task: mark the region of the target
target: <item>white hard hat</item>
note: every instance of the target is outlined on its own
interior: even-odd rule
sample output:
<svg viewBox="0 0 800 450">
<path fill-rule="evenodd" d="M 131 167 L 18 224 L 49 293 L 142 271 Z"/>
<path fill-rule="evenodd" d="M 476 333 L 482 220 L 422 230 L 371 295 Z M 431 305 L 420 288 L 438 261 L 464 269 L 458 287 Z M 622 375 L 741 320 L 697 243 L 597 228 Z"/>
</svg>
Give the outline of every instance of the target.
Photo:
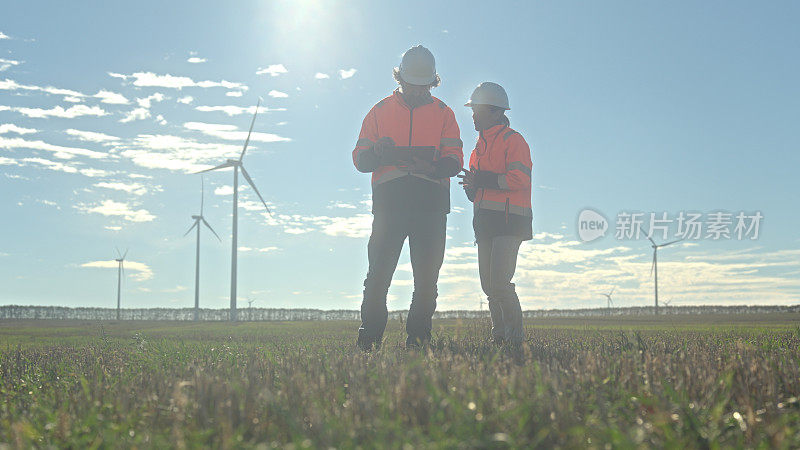
<svg viewBox="0 0 800 450">
<path fill-rule="evenodd" d="M 400 66 L 396 69 L 399 73 L 400 78 L 407 83 L 414 85 L 428 85 L 434 82 L 436 78 L 435 60 L 433 54 L 425 47 L 419 45 L 409 49 L 404 54 Z"/>
<path fill-rule="evenodd" d="M 476 87 L 471 96 L 469 101 L 464 105 L 468 107 L 479 104 L 496 106 L 505 110 L 510 110 L 508 97 L 503 87 L 496 83 L 490 82 L 483 82 Z"/>
</svg>

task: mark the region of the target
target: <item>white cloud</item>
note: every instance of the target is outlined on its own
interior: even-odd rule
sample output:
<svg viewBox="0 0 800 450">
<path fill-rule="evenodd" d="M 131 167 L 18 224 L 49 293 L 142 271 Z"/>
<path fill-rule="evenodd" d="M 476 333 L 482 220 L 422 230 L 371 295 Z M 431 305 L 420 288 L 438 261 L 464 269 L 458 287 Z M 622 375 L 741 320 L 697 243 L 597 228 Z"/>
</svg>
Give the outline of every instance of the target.
<svg viewBox="0 0 800 450">
<path fill-rule="evenodd" d="M 123 74 L 111 72 L 107 72 L 108 75 L 115 78 L 119 78 L 123 80 L 127 80 L 128 76 Z"/>
<path fill-rule="evenodd" d="M 330 75 L 324 73 L 318 72 L 315 75 L 315 79 L 329 79 L 330 77 Z"/>
<path fill-rule="evenodd" d="M 152 269 L 147 264 L 139 262 L 124 260 L 123 266 L 126 271 L 139 272 L 130 276 L 137 281 L 145 281 L 151 279 L 153 275 Z M 97 268 L 118 269 L 118 264 L 116 260 L 107 260 L 103 261 L 94 261 L 86 263 L 80 265 L 80 267 L 93 268 Z M 110 229 L 114 229 L 117 227 L 105 227 Z"/>
<path fill-rule="evenodd" d="M 18 65 L 22 63 L 19 61 L 0 58 L 0 72 L 4 71 L 10 68 L 10 67 Z"/>
<path fill-rule="evenodd" d="M 137 98 L 136 101 L 140 107 L 150 109 L 152 101 L 160 102 L 164 100 L 165 96 L 160 93 L 156 93 L 144 98 Z"/>
<path fill-rule="evenodd" d="M 123 228 L 120 226 L 105 226 L 104 228 L 111 231 L 119 231 Z"/>
<path fill-rule="evenodd" d="M 177 99 L 178 102 L 184 104 L 191 104 L 194 99 L 194 98 L 190 96 L 186 96 Z"/>
<path fill-rule="evenodd" d="M 80 103 L 83 101 L 82 99 L 78 97 L 73 97 L 67 96 L 63 98 L 64 101 L 72 103 Z"/>
<path fill-rule="evenodd" d="M 68 118 L 73 118 L 83 116 L 104 116 L 108 113 L 99 107 L 95 106 L 90 107 L 85 105 L 76 105 L 66 109 L 60 106 L 57 106 L 51 109 L 31 108 L 23 108 L 25 107 L 14 108 L 14 110 L 22 114 L 31 118 L 45 118 L 49 117 Z"/>
<path fill-rule="evenodd" d="M 155 135 L 143 134 L 136 137 L 132 142 L 117 146 L 121 150 L 120 155 L 130 159 L 138 166 L 152 169 L 158 168 L 189 173 L 213 167 L 208 163 L 218 164 L 227 156 L 238 154 L 241 150 L 241 146 L 236 145 L 213 143 L 201 143 L 193 140 L 171 135 Z"/>
<path fill-rule="evenodd" d="M 143 195 L 147 193 L 147 188 L 141 184 L 137 183 L 108 182 L 99 182 L 94 184 L 95 188 L 96 187 L 115 190 L 122 191 L 139 196 Z"/>
<path fill-rule="evenodd" d="M 216 188 L 215 187 L 214 194 L 216 195 L 225 196 L 232 195 L 233 191 L 233 187 L 230 185 L 224 185 Z"/>
<path fill-rule="evenodd" d="M 81 167 L 82 165 L 78 163 L 71 164 L 53 161 L 43 158 L 35 157 L 30 158 L 24 158 L 19 161 L 13 160 L 9 160 L 12 164 L 20 166 L 27 166 L 32 164 L 37 165 L 49 170 L 67 173 L 77 174 L 81 174 L 88 177 L 106 176 L 110 174 L 104 170 Z"/>
<path fill-rule="evenodd" d="M 247 131 L 236 131 L 238 128 L 232 125 L 203 123 L 199 122 L 188 122 L 183 124 L 186 129 L 199 131 L 204 134 L 226 140 L 239 141 L 244 141 L 247 137 Z M 292 140 L 275 134 L 258 132 L 253 132 L 250 136 L 251 142 L 286 142 Z"/>
<path fill-rule="evenodd" d="M 102 201 L 99 205 L 89 205 L 81 204 L 75 207 L 83 212 L 99 214 L 106 216 L 119 216 L 130 222 L 148 222 L 154 220 L 156 217 L 144 209 L 133 210 L 128 203 L 118 202 L 108 199 Z"/>
<path fill-rule="evenodd" d="M 12 39 L 10 37 L 2 32 L 0 32 L 0 40 L 8 39 Z"/>
<path fill-rule="evenodd" d="M 127 123 L 136 120 L 143 120 L 147 118 L 151 117 L 150 111 L 146 108 L 140 107 L 141 108 L 136 108 L 126 113 L 124 118 L 119 121 L 122 123 Z"/>
<path fill-rule="evenodd" d="M 130 104 L 129 100 L 121 94 L 110 91 L 105 90 L 101 90 L 92 97 L 100 98 L 102 103 L 111 104 Z"/>
<path fill-rule="evenodd" d="M 259 68 L 256 73 L 258 75 L 268 74 L 274 77 L 284 73 L 288 73 L 288 71 L 283 64 L 274 64 L 269 66 L 266 68 Z"/>
<path fill-rule="evenodd" d="M 165 125 L 168 123 L 164 117 L 162 116 L 164 115 L 157 115 L 156 118 L 157 122 L 161 125 Z"/>
<path fill-rule="evenodd" d="M 353 68 L 346 70 L 343 69 L 338 71 L 339 75 L 341 79 L 347 79 L 353 77 L 357 71 L 357 69 Z"/>
<path fill-rule="evenodd" d="M 191 57 L 187 59 L 187 62 L 195 64 L 208 62 L 206 58 L 193 57 Z"/>
<path fill-rule="evenodd" d="M 258 251 L 261 252 L 274 252 L 280 250 L 278 247 L 271 246 L 269 247 L 259 248 Z"/>
<path fill-rule="evenodd" d="M 49 94 L 75 98 L 83 98 L 87 96 L 83 93 L 67 89 L 58 88 L 50 86 L 43 87 L 32 85 L 22 85 L 11 79 L 6 79 L 0 82 L 0 90 L 25 90 L 45 92 Z"/>
<path fill-rule="evenodd" d="M 63 159 L 70 159 L 76 156 L 84 156 L 96 159 L 103 159 L 109 156 L 105 153 L 79 148 L 60 146 L 47 143 L 39 140 L 33 141 L 28 141 L 22 138 L 8 138 L 0 137 L 0 148 L 4 148 L 10 150 L 23 148 L 37 150 L 52 152 L 56 158 Z"/>
<path fill-rule="evenodd" d="M 276 90 L 272 90 L 267 94 L 271 97 L 276 98 L 287 98 L 289 95 L 286 93 L 279 91 Z"/>
<path fill-rule="evenodd" d="M 254 114 L 256 107 L 254 106 L 246 107 L 242 107 L 230 105 L 224 106 L 199 106 L 194 109 L 203 112 L 214 112 L 219 111 L 231 116 L 243 114 Z M 270 108 L 261 106 L 259 109 L 260 112 L 281 111 L 286 111 L 286 108 Z"/>
<path fill-rule="evenodd" d="M 65 132 L 69 135 L 77 137 L 79 140 L 91 142 L 102 143 L 107 143 L 112 142 L 119 141 L 120 138 L 113 136 L 97 132 L 84 131 L 73 129 L 67 129 Z"/>
<path fill-rule="evenodd" d="M 243 95 L 244 94 L 240 91 L 230 91 L 226 93 L 226 96 L 233 97 L 242 97 Z"/>
<path fill-rule="evenodd" d="M 33 129 L 16 126 L 15 124 L 0 124 L 0 134 L 5 134 L 10 132 L 22 135 L 27 134 L 35 133 L 38 131 L 35 129 Z"/>
<path fill-rule="evenodd" d="M 133 85 L 141 87 L 159 87 L 179 89 L 190 87 L 199 87 L 204 88 L 221 87 L 229 89 L 235 89 L 246 90 L 249 88 L 241 83 L 230 82 L 223 80 L 218 82 L 206 80 L 207 81 L 195 81 L 188 77 L 182 76 L 175 76 L 168 74 L 164 75 L 160 75 L 150 72 L 138 72 L 129 76 L 135 79 Z"/>
</svg>

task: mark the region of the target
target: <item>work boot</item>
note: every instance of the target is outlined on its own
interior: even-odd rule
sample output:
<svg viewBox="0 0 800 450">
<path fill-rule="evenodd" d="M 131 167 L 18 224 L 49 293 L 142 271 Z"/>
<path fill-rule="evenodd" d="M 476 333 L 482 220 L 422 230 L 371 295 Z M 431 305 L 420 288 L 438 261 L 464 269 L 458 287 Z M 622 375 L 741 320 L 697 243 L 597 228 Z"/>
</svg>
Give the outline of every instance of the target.
<svg viewBox="0 0 800 450">
<path fill-rule="evenodd" d="M 406 349 L 418 349 L 422 348 L 426 346 L 430 343 L 430 338 L 424 337 L 417 337 L 409 335 L 406 340 Z"/>
<path fill-rule="evenodd" d="M 374 349 L 376 350 L 380 348 L 380 341 L 373 338 L 367 336 L 363 329 L 360 328 L 357 340 L 357 345 L 361 350 L 365 352 L 369 352 Z"/>
</svg>

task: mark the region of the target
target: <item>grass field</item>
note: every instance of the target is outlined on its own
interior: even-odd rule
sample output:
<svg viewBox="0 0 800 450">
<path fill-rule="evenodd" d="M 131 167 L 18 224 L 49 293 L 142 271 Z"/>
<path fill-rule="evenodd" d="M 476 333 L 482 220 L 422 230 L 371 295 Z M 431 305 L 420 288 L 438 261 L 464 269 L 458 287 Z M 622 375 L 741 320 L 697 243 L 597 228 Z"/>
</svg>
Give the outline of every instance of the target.
<svg viewBox="0 0 800 450">
<path fill-rule="evenodd" d="M 800 314 L 777 315 L 556 318 L 526 321 L 528 338 L 522 351 L 497 347 L 489 342 L 487 321 L 434 321 L 434 340 L 427 351 L 404 350 L 401 324 L 390 322 L 383 348 L 369 355 L 354 348 L 356 322 L 225 323 L 0 321 L 0 447 L 65 447 L 358 448 L 505 448 L 509 447 L 624 448 L 726 448 L 733 447 L 800 448 Z"/>
</svg>

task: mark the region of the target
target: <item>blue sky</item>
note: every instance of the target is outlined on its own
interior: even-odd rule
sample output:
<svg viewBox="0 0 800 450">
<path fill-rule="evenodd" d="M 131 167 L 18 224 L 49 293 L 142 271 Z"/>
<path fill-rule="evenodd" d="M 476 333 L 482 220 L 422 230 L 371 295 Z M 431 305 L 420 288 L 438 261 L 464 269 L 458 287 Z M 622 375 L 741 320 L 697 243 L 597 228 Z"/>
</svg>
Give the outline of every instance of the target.
<svg viewBox="0 0 800 450">
<path fill-rule="evenodd" d="M 624 306 L 652 304 L 651 251 L 644 238 L 616 240 L 613 226 L 620 212 L 665 213 L 674 220 L 680 212 L 763 214 L 758 239 L 696 239 L 659 251 L 659 293 L 673 304 L 793 304 L 800 300 L 800 213 L 793 199 L 800 190 L 797 119 L 800 115 L 799 5 L 795 2 L 522 2 L 509 4 L 351 1 L 207 2 L 70 3 L 33 1 L 4 3 L 0 17 L 0 304 L 114 306 L 116 299 L 115 247 L 129 250 L 123 307 L 180 307 L 193 305 L 194 236 L 183 237 L 199 207 L 200 177 L 191 172 L 217 164 L 239 152 L 258 96 L 265 98 L 245 165 L 275 213 L 269 218 L 248 188 L 242 191 L 239 227 L 239 304 L 250 298 L 259 307 L 358 308 L 366 267 L 366 244 L 371 221 L 369 176 L 355 172 L 350 157 L 363 117 L 372 105 L 395 89 L 391 71 L 408 47 L 421 43 L 433 51 L 443 83 L 433 93 L 453 108 L 461 128 L 466 161 L 477 137 L 464 102 L 479 81 L 496 81 L 508 89 L 511 124 L 528 140 L 533 152 L 534 239 L 522 247 L 515 280 L 524 309 L 604 306 L 603 293 L 615 287 L 615 303 Z M 203 233 L 201 306 L 227 307 L 230 275 L 231 171 L 206 174 L 206 216 L 223 241 Z M 478 308 L 480 299 L 469 203 L 452 182 L 447 253 L 440 280 L 439 309 Z M 585 207 L 601 212 L 613 228 L 605 237 L 589 243 L 579 242 L 576 221 Z M 411 270 L 404 250 L 390 293 L 390 309 L 406 309 L 410 300 Z"/>
</svg>

